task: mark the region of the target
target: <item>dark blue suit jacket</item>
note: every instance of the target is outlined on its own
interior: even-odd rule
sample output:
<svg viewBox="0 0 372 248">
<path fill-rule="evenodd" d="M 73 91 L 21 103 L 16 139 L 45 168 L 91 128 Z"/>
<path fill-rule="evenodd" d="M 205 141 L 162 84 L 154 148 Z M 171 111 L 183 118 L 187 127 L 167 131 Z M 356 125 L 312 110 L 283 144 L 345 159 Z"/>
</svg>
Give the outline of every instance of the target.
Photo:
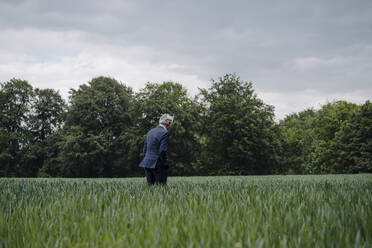
<svg viewBox="0 0 372 248">
<path fill-rule="evenodd" d="M 168 149 L 169 135 L 166 129 L 159 125 L 159 126 L 150 130 L 147 134 L 146 140 L 144 146 L 144 150 L 143 150 L 145 155 L 139 166 L 146 168 L 155 168 L 157 162 L 159 162 L 166 166 L 169 166 L 166 153 Z"/>
</svg>

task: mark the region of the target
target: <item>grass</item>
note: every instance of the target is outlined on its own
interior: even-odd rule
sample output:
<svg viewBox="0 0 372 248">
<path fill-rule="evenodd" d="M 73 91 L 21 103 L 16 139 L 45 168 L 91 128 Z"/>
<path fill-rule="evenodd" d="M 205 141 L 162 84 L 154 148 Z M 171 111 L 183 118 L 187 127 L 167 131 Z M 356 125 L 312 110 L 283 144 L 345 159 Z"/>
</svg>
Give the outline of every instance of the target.
<svg viewBox="0 0 372 248">
<path fill-rule="evenodd" d="M 167 187 L 156 186 L 152 187 L 146 186 L 144 178 L 120 179 L 16 179 L 4 178 L 0 179 L 0 247 L 240 247 L 372 247 L 372 175 L 358 175 L 290 176 L 205 177 L 170 178 Z"/>
</svg>

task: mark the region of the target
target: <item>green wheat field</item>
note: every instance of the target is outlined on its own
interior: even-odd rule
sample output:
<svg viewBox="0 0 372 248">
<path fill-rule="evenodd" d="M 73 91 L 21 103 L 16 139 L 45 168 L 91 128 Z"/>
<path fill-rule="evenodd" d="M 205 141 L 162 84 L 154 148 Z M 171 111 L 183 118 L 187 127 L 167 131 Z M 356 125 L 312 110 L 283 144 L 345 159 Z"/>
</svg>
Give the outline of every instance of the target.
<svg viewBox="0 0 372 248">
<path fill-rule="evenodd" d="M 170 177 L 167 186 L 147 186 L 144 178 L 116 179 L 18 179 L 4 178 L 0 179 L 0 247 L 372 247 L 372 175 L 368 174 L 353 175 L 287 176 L 191 177 Z"/>
</svg>

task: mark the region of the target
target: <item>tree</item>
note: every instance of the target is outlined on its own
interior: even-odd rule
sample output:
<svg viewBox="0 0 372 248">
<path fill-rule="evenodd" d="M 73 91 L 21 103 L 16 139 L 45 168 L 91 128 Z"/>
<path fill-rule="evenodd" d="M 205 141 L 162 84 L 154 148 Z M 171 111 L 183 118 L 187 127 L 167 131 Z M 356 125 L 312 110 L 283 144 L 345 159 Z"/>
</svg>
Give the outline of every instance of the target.
<svg viewBox="0 0 372 248">
<path fill-rule="evenodd" d="M 111 78 L 105 77 L 93 78 L 88 84 L 81 85 L 78 90 L 70 90 L 70 103 L 66 117 L 66 121 L 63 132 L 63 138 L 59 145 L 60 151 L 58 162 L 62 165 L 61 171 L 67 176 L 78 177 L 110 177 L 114 176 L 112 166 L 118 158 L 118 149 L 117 145 L 119 138 L 130 125 L 130 119 L 128 114 L 129 100 L 131 89 Z M 119 152 L 121 157 L 126 155 Z"/>
<path fill-rule="evenodd" d="M 358 109 L 358 105 L 342 101 L 336 101 L 336 102 L 324 104 L 316 115 L 313 124 L 313 128 L 315 136 L 312 146 L 312 151 L 309 162 L 312 166 L 315 173 L 339 173 L 344 170 L 340 170 L 339 166 L 335 159 L 334 151 L 332 148 L 334 145 L 335 137 L 340 130 L 343 124 L 349 120 L 354 112 Z"/>
<path fill-rule="evenodd" d="M 345 147 L 350 145 L 345 143 L 345 130 L 348 130 L 348 134 L 353 133 L 355 129 L 346 128 L 345 125 L 351 125 L 350 122 L 356 118 L 355 114 L 360 107 L 355 104 L 349 103 L 345 101 L 335 101 L 337 102 L 328 103 L 322 106 L 318 111 L 308 110 L 289 116 L 283 121 L 281 121 L 280 126 L 283 150 L 282 155 L 282 165 L 287 168 L 288 172 L 297 173 L 341 173 L 352 172 L 349 166 L 353 164 L 349 161 L 347 163 L 340 161 L 340 157 L 348 161 L 346 157 L 340 155 L 340 149 L 348 150 L 353 149 Z M 355 144 L 354 148 L 359 146 Z M 356 158 L 352 155 L 353 159 Z"/>
<path fill-rule="evenodd" d="M 52 134 L 60 129 L 63 123 L 66 107 L 65 101 L 64 101 L 59 93 L 52 89 L 40 89 L 36 88 L 34 92 L 35 97 L 32 106 L 32 113 L 30 119 L 31 130 L 36 141 L 42 141 Z"/>
<path fill-rule="evenodd" d="M 258 99 L 252 87 L 252 83 L 245 82 L 235 75 L 228 74 L 216 81 L 212 80 L 212 86 L 207 90 L 202 88 L 201 93 L 204 104 L 207 108 L 205 125 L 203 137 L 206 139 L 207 148 L 207 156 L 204 160 L 209 167 L 212 174 L 254 174 L 271 173 L 272 167 L 276 165 L 275 156 L 277 153 L 275 149 L 275 139 L 273 134 L 275 126 L 273 120 L 274 116 L 273 107 L 269 105 L 264 104 L 262 100 Z"/>
<path fill-rule="evenodd" d="M 201 106 L 193 99 L 188 96 L 187 91 L 181 84 L 172 82 L 164 82 L 161 84 L 151 83 L 147 83 L 145 87 L 136 96 L 130 111 L 133 118 L 133 125 L 130 131 L 130 146 L 131 162 L 137 169 L 139 163 L 143 156 L 142 152 L 143 146 L 147 132 L 158 125 L 159 118 L 162 114 L 167 113 L 175 116 L 175 120 L 170 131 L 170 138 L 168 156 L 171 163 L 170 175 L 190 175 L 196 173 L 196 159 L 200 151 L 200 144 L 198 134 L 198 130 L 200 130 L 200 110 Z"/>
<path fill-rule="evenodd" d="M 51 156 L 47 153 L 50 145 L 55 146 L 46 141 L 51 135 L 57 135 L 63 123 L 65 113 L 66 105 L 59 92 L 52 89 L 40 89 L 36 88 L 34 91 L 34 97 L 32 102 L 30 118 L 29 119 L 29 129 L 33 137 L 33 142 L 26 151 L 24 155 L 23 164 L 27 164 L 27 168 L 32 168 L 32 172 L 27 172 L 32 176 L 36 176 L 36 173 L 44 167 L 44 171 L 47 165 L 45 165 L 46 159 Z M 47 176 L 44 172 L 43 176 Z"/>
<path fill-rule="evenodd" d="M 372 102 L 366 101 L 360 108 L 353 112 L 352 111 L 351 117 L 342 123 L 340 130 L 336 133 L 334 141 L 331 148 L 334 155 L 334 170 L 341 173 L 372 172 Z"/>
<path fill-rule="evenodd" d="M 31 103 L 33 96 L 33 90 L 31 85 L 26 81 L 18 79 L 11 79 L 9 82 L 1 83 L 0 98 L 0 166 L 0 176 L 15 176 L 20 175 L 24 176 L 27 175 L 27 169 L 21 164 L 24 152 L 28 148 L 32 142 L 32 136 L 28 127 L 30 115 Z"/>
<path fill-rule="evenodd" d="M 313 173 L 313 169 L 309 162 L 309 158 L 312 151 L 312 147 L 315 137 L 313 126 L 314 119 L 316 115 L 316 111 L 312 109 L 308 109 L 303 111 L 289 115 L 284 120 L 280 121 L 279 126 L 282 150 L 280 155 L 281 159 L 281 167 L 279 171 L 282 173 L 298 174 Z"/>
</svg>

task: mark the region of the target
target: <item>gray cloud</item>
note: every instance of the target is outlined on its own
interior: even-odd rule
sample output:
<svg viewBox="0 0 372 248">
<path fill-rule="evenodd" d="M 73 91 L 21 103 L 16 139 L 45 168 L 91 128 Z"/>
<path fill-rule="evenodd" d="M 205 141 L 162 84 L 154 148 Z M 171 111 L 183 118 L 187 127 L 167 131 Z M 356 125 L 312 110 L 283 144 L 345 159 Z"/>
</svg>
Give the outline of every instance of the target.
<svg viewBox="0 0 372 248">
<path fill-rule="evenodd" d="M 107 49 L 107 54 L 99 53 L 106 58 L 112 57 L 113 61 L 127 61 L 126 74 L 109 70 L 110 73 L 125 77 L 130 74 L 130 68 L 135 68 L 136 73 L 122 80 L 126 81 L 140 74 L 141 68 L 152 67 L 153 74 L 148 74 L 148 77 L 156 75 L 154 80 L 165 78 L 186 79 L 185 84 L 195 92 L 197 86 L 207 86 L 208 79 L 217 77 L 229 72 L 235 72 L 244 80 L 253 81 L 255 87 L 261 92 L 276 92 L 285 95 L 291 92 L 322 92 L 322 96 L 351 92 L 369 92 L 372 87 L 372 2 L 368 0 L 350 1 L 346 0 L 334 1 L 329 0 L 301 1 L 290 0 L 282 1 L 267 0 L 257 1 L 130 1 L 75 1 L 19 0 L 19 1 L 0 1 L 0 25 L 1 51 L 26 61 L 26 56 L 30 63 L 57 63 L 65 57 L 76 57 L 70 61 L 81 61 L 75 58 L 95 59 L 84 54 L 97 53 Z M 94 63 L 94 70 L 103 71 L 100 63 Z M 34 30 L 39 36 L 30 35 Z M 147 76 L 141 76 L 140 80 L 145 80 Z M 81 77 L 69 80 L 83 80 Z M 140 82 L 133 82 L 139 88 Z M 4 78 L 8 73 L 0 73 Z M 280 104 L 276 96 L 275 104 Z M 192 77 L 194 82 L 186 81 Z M 93 75 L 87 72 L 86 77 Z"/>
</svg>

